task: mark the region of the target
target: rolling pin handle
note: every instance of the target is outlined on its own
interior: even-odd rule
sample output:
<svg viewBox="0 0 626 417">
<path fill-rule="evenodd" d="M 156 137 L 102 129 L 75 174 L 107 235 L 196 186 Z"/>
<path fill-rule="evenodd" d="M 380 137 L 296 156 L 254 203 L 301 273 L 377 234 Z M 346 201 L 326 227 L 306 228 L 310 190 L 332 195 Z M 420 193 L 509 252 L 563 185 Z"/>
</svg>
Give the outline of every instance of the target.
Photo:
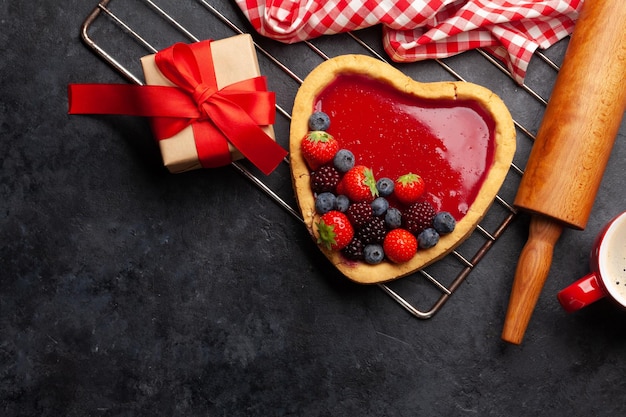
<svg viewBox="0 0 626 417">
<path fill-rule="evenodd" d="M 550 270 L 554 247 L 563 230 L 563 224 L 543 216 L 533 215 L 531 219 L 528 240 L 520 255 L 515 275 L 502 335 L 502 340 L 515 344 L 521 343 L 532 314 Z"/>
</svg>

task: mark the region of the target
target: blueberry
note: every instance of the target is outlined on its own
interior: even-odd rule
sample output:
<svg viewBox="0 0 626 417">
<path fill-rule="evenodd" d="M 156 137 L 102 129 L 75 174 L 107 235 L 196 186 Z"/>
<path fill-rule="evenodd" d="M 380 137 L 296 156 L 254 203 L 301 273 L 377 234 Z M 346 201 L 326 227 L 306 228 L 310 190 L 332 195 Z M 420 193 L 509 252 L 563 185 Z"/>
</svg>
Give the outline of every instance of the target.
<svg viewBox="0 0 626 417">
<path fill-rule="evenodd" d="M 456 225 L 456 221 L 452 215 L 448 212 L 440 212 L 435 215 L 433 222 L 433 225 L 439 234 L 446 234 L 450 233 L 454 230 Z"/>
<path fill-rule="evenodd" d="M 336 198 L 336 209 L 341 212 L 346 212 L 350 204 L 350 201 L 348 197 L 344 195 L 338 195 Z"/>
<path fill-rule="evenodd" d="M 397 209 L 392 207 L 388 209 L 385 215 L 385 224 L 386 224 L 388 228 L 393 229 L 400 227 L 402 223 L 401 212 Z"/>
<path fill-rule="evenodd" d="M 309 129 L 313 131 L 325 131 L 329 128 L 330 124 L 330 119 L 328 115 L 323 112 L 319 111 L 315 112 L 309 117 L 308 124 Z"/>
<path fill-rule="evenodd" d="M 336 205 L 336 199 L 335 195 L 329 192 L 323 192 L 318 195 L 315 201 L 315 208 L 318 214 L 324 214 L 330 211 L 335 209 Z"/>
<path fill-rule="evenodd" d="M 384 197 L 388 196 L 392 194 L 395 186 L 394 181 L 389 178 L 385 177 L 379 179 L 376 184 L 380 196 Z"/>
<path fill-rule="evenodd" d="M 364 257 L 365 262 L 369 264 L 377 264 L 381 262 L 384 258 L 384 252 L 383 247 L 379 244 L 370 244 L 366 245 L 363 251 Z"/>
<path fill-rule="evenodd" d="M 421 232 L 418 236 L 418 240 L 419 248 L 426 249 L 434 247 L 438 242 L 440 236 L 434 228 L 427 228 Z"/>
<path fill-rule="evenodd" d="M 334 155 L 333 163 L 335 167 L 339 172 L 344 173 L 350 170 L 355 164 L 355 159 L 354 154 L 350 151 L 346 149 L 341 149 Z"/>
<path fill-rule="evenodd" d="M 383 197 L 377 197 L 371 204 L 374 216 L 381 216 L 386 213 L 389 207 L 389 204 L 387 200 Z"/>
</svg>

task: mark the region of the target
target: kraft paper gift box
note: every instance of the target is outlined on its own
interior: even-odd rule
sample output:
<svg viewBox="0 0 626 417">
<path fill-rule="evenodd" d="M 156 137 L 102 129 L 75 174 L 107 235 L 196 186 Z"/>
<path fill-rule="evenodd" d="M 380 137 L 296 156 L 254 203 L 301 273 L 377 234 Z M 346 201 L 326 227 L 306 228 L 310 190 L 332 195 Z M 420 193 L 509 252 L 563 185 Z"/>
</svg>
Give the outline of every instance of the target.
<svg viewBox="0 0 626 417">
<path fill-rule="evenodd" d="M 212 59 L 218 89 L 237 82 L 260 76 L 260 69 L 251 35 L 243 34 L 219 40 L 211 41 L 211 57 L 206 59 Z M 159 140 L 159 144 L 163 162 L 169 171 L 173 173 L 178 173 L 202 168 L 196 147 L 192 126 L 188 126 L 176 134 L 168 138 Z M 155 55 L 149 55 L 141 59 L 146 85 L 176 86 L 165 77 L 157 67 L 155 61 Z M 232 161 L 244 158 L 232 144 L 228 143 Z M 275 141 L 274 131 L 272 125 L 262 126 L 263 131 Z"/>
</svg>

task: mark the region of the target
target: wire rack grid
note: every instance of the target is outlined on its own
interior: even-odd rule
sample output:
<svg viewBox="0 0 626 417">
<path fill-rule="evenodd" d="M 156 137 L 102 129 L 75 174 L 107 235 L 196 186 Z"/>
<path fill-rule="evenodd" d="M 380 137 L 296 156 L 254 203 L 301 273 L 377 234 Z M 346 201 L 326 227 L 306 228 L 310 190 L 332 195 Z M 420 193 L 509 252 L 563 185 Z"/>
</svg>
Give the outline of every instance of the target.
<svg viewBox="0 0 626 417">
<path fill-rule="evenodd" d="M 277 92 L 277 120 L 275 126 L 277 141 L 287 149 L 291 106 L 298 88 L 306 74 L 322 61 L 334 56 L 349 53 L 366 54 L 387 62 L 380 41 L 380 28 L 371 28 L 351 33 L 328 36 L 291 45 L 285 45 L 256 35 L 237 7 L 230 2 L 208 2 L 204 0 L 127 0 L 123 1 L 101 0 L 85 20 L 80 31 L 85 44 L 131 83 L 143 85 L 139 57 L 153 53 L 176 42 L 194 42 L 205 39 L 218 39 L 249 32 L 253 37 L 262 73 L 268 76 L 270 89 Z M 512 204 L 531 147 L 550 92 L 566 47 L 567 39 L 542 53 L 537 52 L 528 73 L 526 85 L 515 85 L 507 69 L 498 61 L 482 50 L 471 51 L 449 58 L 406 64 L 392 64 L 409 76 L 421 82 L 449 80 L 474 82 L 485 86 L 498 94 L 512 111 L 517 133 L 517 152 L 506 179 L 493 204 L 473 234 L 452 253 L 436 263 L 402 279 L 378 285 L 380 289 L 416 318 L 429 319 L 439 311 L 471 273 L 516 217 L 516 211 Z M 303 221 L 293 196 L 287 158 L 282 166 L 269 177 L 262 176 L 245 161 L 232 162 L 234 168 L 298 220 Z"/>
</svg>

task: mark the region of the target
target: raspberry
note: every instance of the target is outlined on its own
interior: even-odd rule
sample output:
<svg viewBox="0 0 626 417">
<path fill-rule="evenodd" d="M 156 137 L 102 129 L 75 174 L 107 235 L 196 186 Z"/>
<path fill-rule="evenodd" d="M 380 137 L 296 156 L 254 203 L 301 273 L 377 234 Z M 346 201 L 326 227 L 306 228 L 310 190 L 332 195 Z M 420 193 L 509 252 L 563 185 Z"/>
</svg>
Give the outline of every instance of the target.
<svg viewBox="0 0 626 417">
<path fill-rule="evenodd" d="M 359 229 L 369 221 L 373 216 L 373 211 L 371 205 L 366 202 L 361 202 L 350 205 L 346 212 L 347 217 L 355 229 Z"/>
<path fill-rule="evenodd" d="M 384 220 L 378 217 L 372 217 L 368 222 L 359 229 L 357 233 L 357 237 L 366 245 L 371 244 L 381 244 L 383 241 L 387 232 L 385 225 Z"/>
<path fill-rule="evenodd" d="M 404 227 L 413 234 L 417 236 L 425 229 L 432 227 L 433 218 L 436 216 L 436 212 L 432 205 L 425 201 L 420 201 L 409 206 L 402 214 L 402 220 Z"/>
<path fill-rule="evenodd" d="M 335 192 L 337 184 L 338 184 L 340 179 L 340 175 L 338 171 L 333 167 L 329 165 L 326 165 L 321 167 L 317 170 L 312 173 L 310 178 L 311 180 L 311 187 L 314 193 L 331 192 Z"/>
<path fill-rule="evenodd" d="M 357 238 L 353 238 L 349 244 L 341 250 L 343 254 L 346 258 L 353 260 L 363 260 L 364 253 L 363 255 L 364 246 L 362 242 Z"/>
</svg>

